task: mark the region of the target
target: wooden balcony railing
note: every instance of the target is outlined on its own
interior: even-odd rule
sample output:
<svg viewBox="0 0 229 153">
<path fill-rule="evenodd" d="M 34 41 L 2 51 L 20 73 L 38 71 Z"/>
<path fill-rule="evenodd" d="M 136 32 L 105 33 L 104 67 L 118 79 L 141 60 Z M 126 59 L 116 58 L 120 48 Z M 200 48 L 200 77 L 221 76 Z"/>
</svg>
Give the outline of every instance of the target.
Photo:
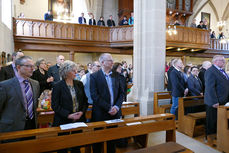
<svg viewBox="0 0 229 153">
<path fill-rule="evenodd" d="M 195 48 L 205 49 L 209 49 L 210 45 L 210 36 L 209 31 L 196 28 L 192 28 L 179 26 L 176 26 L 177 31 L 177 35 L 172 35 L 170 36 L 167 32 L 166 35 L 166 45 L 169 46 L 178 47 Z"/>
<path fill-rule="evenodd" d="M 133 47 L 133 26 L 119 26 L 110 28 L 106 27 L 84 25 L 68 23 L 56 22 L 40 20 L 28 19 L 21 19 L 13 18 L 14 33 L 15 49 L 20 48 L 24 50 L 39 50 L 74 51 L 74 50 L 91 52 L 89 51 L 98 51 L 100 47 L 106 47 L 107 51 L 116 51 L 118 54 L 117 48 L 124 47 Z M 170 36 L 171 35 L 166 34 L 166 45 L 172 47 L 195 48 L 206 50 L 229 50 L 229 44 L 220 44 L 218 40 L 214 39 L 210 39 L 209 31 L 195 28 L 190 28 L 188 27 L 176 26 L 178 34 Z M 88 48 L 81 48 L 86 47 Z"/>
<path fill-rule="evenodd" d="M 212 50 L 216 50 L 229 51 L 229 42 L 224 43 L 220 43 L 220 39 L 211 39 L 210 42 L 211 40 L 210 45 L 211 43 L 210 49 Z"/>
</svg>

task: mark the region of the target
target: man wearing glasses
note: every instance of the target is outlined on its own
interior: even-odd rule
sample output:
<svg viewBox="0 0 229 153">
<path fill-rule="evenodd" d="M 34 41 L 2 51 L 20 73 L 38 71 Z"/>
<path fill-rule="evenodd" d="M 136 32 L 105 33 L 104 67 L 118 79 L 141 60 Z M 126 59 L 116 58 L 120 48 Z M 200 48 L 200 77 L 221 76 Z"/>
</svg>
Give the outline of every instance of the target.
<svg viewBox="0 0 229 153">
<path fill-rule="evenodd" d="M 93 102 L 92 115 L 92 121 L 102 121 L 114 119 L 119 119 L 121 116 L 121 107 L 123 100 L 124 96 L 124 92 L 118 75 L 112 75 L 113 58 L 112 58 L 111 54 L 105 53 L 100 56 L 99 61 L 101 65 L 101 69 L 98 71 L 90 75 L 90 91 Z M 116 148 L 115 145 L 115 140 L 111 141 L 107 141 L 107 152 L 111 153 L 115 153 Z M 93 145 L 93 153 L 101 153 L 102 145 L 99 143 Z"/>
<path fill-rule="evenodd" d="M 1 82 L 0 83 L 0 115 L 1 113 L 0 120 L 0 133 L 3 132 L 17 131 L 21 130 L 32 129 L 36 128 L 36 122 L 37 116 L 36 111 L 39 94 L 39 84 L 37 81 L 30 79 L 33 73 L 34 68 L 34 64 L 31 57 L 27 56 L 24 56 L 17 59 L 15 63 L 18 73 L 14 78 Z"/>
</svg>

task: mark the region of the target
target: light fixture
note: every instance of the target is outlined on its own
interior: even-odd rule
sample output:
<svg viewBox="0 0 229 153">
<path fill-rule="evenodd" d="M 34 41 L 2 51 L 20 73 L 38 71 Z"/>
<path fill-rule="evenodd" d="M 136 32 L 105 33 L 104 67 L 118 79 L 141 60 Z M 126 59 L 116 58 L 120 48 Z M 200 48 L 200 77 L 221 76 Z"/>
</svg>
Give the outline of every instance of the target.
<svg viewBox="0 0 229 153">
<path fill-rule="evenodd" d="M 178 48 L 177 47 L 177 51 L 180 51 L 182 49 Z"/>
<path fill-rule="evenodd" d="M 178 34 L 177 33 L 176 26 L 172 25 L 169 25 L 167 31 L 167 32 L 170 36 Z"/>
<path fill-rule="evenodd" d="M 194 49 L 191 49 L 191 52 L 194 52 Z"/>
<path fill-rule="evenodd" d="M 226 21 L 220 20 L 222 21 L 217 22 L 217 26 L 219 29 L 219 31 L 222 31 L 223 27 L 226 26 Z"/>
</svg>

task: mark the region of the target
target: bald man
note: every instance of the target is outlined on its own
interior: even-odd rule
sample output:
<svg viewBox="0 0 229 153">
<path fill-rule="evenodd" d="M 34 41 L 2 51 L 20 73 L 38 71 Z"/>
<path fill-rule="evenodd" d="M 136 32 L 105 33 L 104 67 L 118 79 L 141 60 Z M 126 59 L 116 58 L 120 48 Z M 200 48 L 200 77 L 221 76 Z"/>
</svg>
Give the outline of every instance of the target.
<svg viewBox="0 0 229 153">
<path fill-rule="evenodd" d="M 59 73 L 59 69 L 60 65 L 62 65 L 63 64 L 65 59 L 63 55 L 60 55 L 56 57 L 56 65 L 53 66 L 48 69 L 48 77 L 53 77 L 54 79 L 53 83 L 55 83 L 59 81 L 61 79 Z M 52 85 L 53 87 L 53 84 Z"/>
</svg>

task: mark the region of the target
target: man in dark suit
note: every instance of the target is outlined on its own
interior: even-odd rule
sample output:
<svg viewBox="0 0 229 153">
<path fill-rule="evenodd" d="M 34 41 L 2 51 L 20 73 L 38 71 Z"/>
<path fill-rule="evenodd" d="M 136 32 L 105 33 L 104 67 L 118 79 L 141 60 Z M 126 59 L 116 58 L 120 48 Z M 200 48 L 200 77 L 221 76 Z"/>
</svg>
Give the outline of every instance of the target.
<svg viewBox="0 0 229 153">
<path fill-rule="evenodd" d="M 211 143 L 213 138 L 212 135 L 216 133 L 217 127 L 217 107 L 220 105 L 225 105 L 229 100 L 229 78 L 227 74 L 226 74 L 224 70 L 225 64 L 225 58 L 221 55 L 215 55 L 212 61 L 213 65 L 205 72 L 205 90 L 204 101 L 206 105 L 206 125 L 207 129 L 206 130 L 206 135 L 207 133 L 209 143 Z"/>
<path fill-rule="evenodd" d="M 2 67 L 2 69 L 0 71 L 0 81 L 9 80 L 7 79 L 13 78 L 16 74 L 17 76 L 17 70 L 15 64 L 16 59 L 20 58 L 21 57 L 25 55 L 21 52 L 14 52 L 12 55 L 13 60 L 12 64 L 8 65 L 9 66 Z"/>
<path fill-rule="evenodd" d="M 84 13 L 81 13 L 81 17 L 78 18 L 78 23 L 81 24 L 86 24 L 86 19 L 84 17 Z"/>
<path fill-rule="evenodd" d="M 202 83 L 203 89 L 204 92 L 205 90 L 205 81 L 204 76 L 207 69 L 211 67 L 211 65 L 212 65 L 210 61 L 204 61 L 202 65 L 202 68 L 201 68 L 199 73 L 198 76 L 200 79 Z"/>
<path fill-rule="evenodd" d="M 108 27 L 112 27 L 115 26 L 115 23 L 113 19 L 112 20 L 113 16 L 111 15 L 110 15 L 108 20 L 107 21 L 107 25 Z"/>
<path fill-rule="evenodd" d="M 59 55 L 58 57 L 57 55 L 56 61 L 57 61 L 56 65 L 53 66 L 48 69 L 48 77 L 53 77 L 54 79 L 53 84 L 52 82 L 52 86 L 62 78 L 60 78 L 59 69 L 60 65 L 64 63 L 64 56 L 63 55 Z"/>
<path fill-rule="evenodd" d="M 192 66 L 194 67 L 191 67 L 191 74 L 188 78 L 187 81 L 187 85 L 189 92 L 190 96 L 198 96 L 203 95 L 203 91 L 202 84 L 201 80 L 198 77 L 198 68 L 196 66 Z"/>
<path fill-rule="evenodd" d="M 101 64 L 102 68 L 102 69 L 90 75 L 90 89 L 91 95 L 93 102 L 92 117 L 92 121 L 101 121 L 113 119 L 117 119 L 121 117 L 121 107 L 123 100 L 124 92 L 118 75 L 110 75 L 112 74 L 111 70 L 113 65 L 113 60 L 111 55 L 107 53 L 105 53 L 100 56 L 99 60 Z M 115 149 L 116 150 L 114 141 L 108 141 L 107 144 L 107 152 L 111 153 L 115 153 Z M 96 144 L 94 145 L 93 146 L 93 152 L 96 153 L 101 153 L 102 148 L 101 144 Z"/>
<path fill-rule="evenodd" d="M 180 97 L 184 97 L 182 96 L 187 95 L 188 91 L 187 87 L 186 89 L 185 81 L 183 75 L 183 73 L 181 71 L 183 67 L 183 63 L 182 63 L 181 59 L 175 59 L 174 62 L 174 68 L 171 72 L 170 78 L 172 86 L 172 106 L 170 112 L 171 113 L 175 115 L 178 107 L 178 98 Z"/>
<path fill-rule="evenodd" d="M 32 57 L 25 56 L 18 58 L 15 63 L 18 71 L 18 75 L 11 79 L 4 81 L 0 83 L 0 132 L 20 131 L 18 130 L 32 129 L 36 128 L 36 122 L 37 116 L 36 111 L 38 103 L 37 103 L 39 95 L 39 83 L 36 81 L 29 78 L 30 76 L 31 78 L 34 68 L 34 64 L 31 58 Z"/>
</svg>

